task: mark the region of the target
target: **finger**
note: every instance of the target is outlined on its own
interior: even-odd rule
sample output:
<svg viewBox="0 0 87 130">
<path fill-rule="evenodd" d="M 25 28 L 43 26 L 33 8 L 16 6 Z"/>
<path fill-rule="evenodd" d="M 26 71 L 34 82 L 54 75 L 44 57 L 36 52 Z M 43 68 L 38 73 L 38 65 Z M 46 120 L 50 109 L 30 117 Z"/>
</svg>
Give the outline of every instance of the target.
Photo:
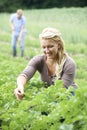
<svg viewBox="0 0 87 130">
<path fill-rule="evenodd" d="M 24 94 L 22 95 L 18 94 L 17 97 L 17 99 L 21 100 L 24 96 Z"/>
<path fill-rule="evenodd" d="M 24 91 L 22 90 L 18 90 L 18 94 L 20 95 L 24 95 Z"/>
<path fill-rule="evenodd" d="M 17 100 L 21 100 L 23 98 L 17 95 L 16 96 Z"/>
<path fill-rule="evenodd" d="M 24 96 L 17 93 L 15 93 L 16 98 L 19 100 L 21 100 L 23 97 Z"/>
<path fill-rule="evenodd" d="M 18 90 L 18 89 L 17 87 L 14 91 L 14 93 L 15 95 L 18 100 L 22 99 L 24 96 L 24 91 L 22 90 Z"/>
<path fill-rule="evenodd" d="M 20 89 L 16 88 L 14 91 L 15 94 L 23 95 L 24 93 L 24 91 Z"/>
</svg>

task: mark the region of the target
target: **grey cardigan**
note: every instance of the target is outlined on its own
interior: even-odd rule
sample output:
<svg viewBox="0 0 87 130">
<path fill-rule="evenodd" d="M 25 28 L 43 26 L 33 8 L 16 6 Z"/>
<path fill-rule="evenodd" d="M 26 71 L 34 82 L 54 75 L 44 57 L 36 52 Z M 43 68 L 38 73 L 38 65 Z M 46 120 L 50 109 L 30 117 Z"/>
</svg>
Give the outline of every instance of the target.
<svg viewBox="0 0 87 130">
<path fill-rule="evenodd" d="M 52 77 L 50 76 L 46 63 L 46 56 L 44 55 L 39 55 L 34 57 L 29 61 L 29 62 L 27 66 L 24 70 L 20 75 L 25 75 L 27 79 L 27 81 L 32 78 L 36 71 L 38 71 L 40 74 L 42 82 L 43 81 L 47 83 L 49 87 L 53 82 Z M 63 70 L 62 71 L 60 80 L 63 80 L 63 86 L 67 88 L 70 86 L 76 87 L 77 89 L 77 86 L 74 82 L 75 75 L 76 69 L 76 65 L 74 61 L 71 57 L 68 56 L 63 67 Z"/>
</svg>

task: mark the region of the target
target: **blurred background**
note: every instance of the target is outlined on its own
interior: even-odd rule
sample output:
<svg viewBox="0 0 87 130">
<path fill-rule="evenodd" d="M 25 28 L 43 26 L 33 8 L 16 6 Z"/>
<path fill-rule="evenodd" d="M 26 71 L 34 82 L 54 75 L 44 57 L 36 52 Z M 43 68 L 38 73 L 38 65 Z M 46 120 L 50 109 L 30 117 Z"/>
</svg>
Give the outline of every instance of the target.
<svg viewBox="0 0 87 130">
<path fill-rule="evenodd" d="M 60 8 L 63 7 L 83 7 L 87 6 L 87 0 L 43 0 L 45 1 L 41 0 L 1 0 L 0 3 L 0 12 L 13 12 L 17 9 L 21 7 L 24 9 L 35 9 L 35 8 L 39 9 L 52 8 L 56 7 Z"/>
</svg>

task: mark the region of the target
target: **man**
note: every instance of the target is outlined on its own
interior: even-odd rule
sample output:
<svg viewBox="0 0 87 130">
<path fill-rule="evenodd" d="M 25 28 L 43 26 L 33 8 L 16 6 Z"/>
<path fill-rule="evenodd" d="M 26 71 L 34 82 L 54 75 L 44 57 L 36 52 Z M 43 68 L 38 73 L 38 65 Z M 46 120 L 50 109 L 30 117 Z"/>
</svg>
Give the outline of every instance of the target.
<svg viewBox="0 0 87 130">
<path fill-rule="evenodd" d="M 10 23 L 12 31 L 12 42 L 13 56 L 16 56 L 17 55 L 16 46 L 17 40 L 20 44 L 20 48 L 21 54 L 20 53 L 21 57 L 24 55 L 24 46 L 25 32 L 25 28 L 26 20 L 23 14 L 23 10 L 22 9 L 18 9 L 16 13 L 12 14 L 10 19 Z"/>
</svg>

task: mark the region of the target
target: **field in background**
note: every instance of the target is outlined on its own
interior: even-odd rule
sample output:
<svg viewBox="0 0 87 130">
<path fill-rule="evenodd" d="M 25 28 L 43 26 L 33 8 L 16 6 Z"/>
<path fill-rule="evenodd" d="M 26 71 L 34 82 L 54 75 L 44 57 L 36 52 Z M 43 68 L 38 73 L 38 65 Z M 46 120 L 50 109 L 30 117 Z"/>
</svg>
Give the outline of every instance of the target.
<svg viewBox="0 0 87 130">
<path fill-rule="evenodd" d="M 38 9 L 32 10 L 23 11 L 27 19 L 27 35 L 29 39 L 26 40 L 29 40 L 33 38 L 38 38 L 38 34 L 41 32 L 44 27 L 54 27 L 58 28 L 61 32 L 66 42 L 73 43 L 86 43 L 87 41 L 86 37 L 87 33 L 86 29 L 87 27 L 87 19 L 86 17 L 87 7 L 85 8 L 64 8 L 60 9 L 56 8 L 50 9 L 45 9 L 36 10 Z M 11 29 L 10 31 L 9 24 L 9 20 L 10 14 L 8 14 L 4 13 L 0 14 L 1 19 L 0 22 L 0 32 L 6 33 L 10 35 Z M 9 40 L 10 39 L 6 37 L 4 40 L 5 41 Z M 0 40 L 1 39 L 3 39 L 3 35 L 2 34 L 2 38 L 0 36 Z"/>
<path fill-rule="evenodd" d="M 86 16 L 87 8 L 64 8 L 60 9 L 54 8 L 55 9 L 35 10 L 25 10 L 24 13 L 26 17 L 27 21 L 27 26 L 26 24 L 27 31 L 25 45 L 25 57 L 30 58 L 37 54 L 40 54 L 41 52 L 39 39 L 39 35 L 44 27 L 54 27 L 60 30 L 62 34 L 62 36 L 65 42 L 65 45 L 66 49 L 70 55 L 74 58 L 77 64 L 77 79 L 83 80 L 87 80 L 87 76 L 86 75 L 87 71 L 87 67 L 86 62 L 87 64 L 87 59 L 86 54 L 87 56 L 87 49 L 86 51 L 87 45 L 87 18 Z M 21 59 L 19 56 L 18 59 L 13 59 L 11 56 L 11 47 L 10 43 L 11 39 L 11 30 L 9 24 L 9 19 L 11 14 L 1 13 L 3 14 L 0 14 L 1 19 L 0 22 L 0 58 L 2 64 L 3 62 L 7 61 L 9 65 L 11 61 L 12 62 L 13 62 L 17 60 L 21 60 L 22 63 L 23 61 L 23 65 L 26 66 L 27 61 L 25 59 Z M 18 47 L 18 54 L 19 52 L 19 45 L 17 45 Z M 19 65 L 20 67 L 20 62 Z M 3 58 L 4 57 L 6 58 Z"/>
<path fill-rule="evenodd" d="M 14 117 L 9 117 L 9 113 L 10 115 L 12 110 L 11 108 L 14 107 L 16 108 L 16 105 L 18 105 L 13 94 L 13 91 L 16 86 L 16 79 L 20 72 L 24 69 L 27 64 L 29 60 L 29 59 L 38 54 L 41 54 L 39 35 L 44 27 L 54 27 L 60 30 L 62 34 L 62 36 L 65 42 L 65 47 L 70 56 L 73 57 L 77 65 L 77 69 L 76 78 L 75 80 L 78 84 L 84 94 L 84 99 L 81 94 L 80 92 L 79 99 L 80 102 L 80 96 L 83 102 L 87 97 L 87 93 L 85 93 L 85 89 L 87 89 L 87 18 L 86 14 L 87 12 L 87 8 L 66 8 L 58 9 L 56 8 L 52 9 L 48 9 L 36 10 L 38 9 L 32 10 L 25 10 L 24 13 L 26 17 L 27 21 L 27 26 L 26 24 L 27 31 L 25 45 L 25 55 L 22 59 L 20 56 L 19 48 L 19 44 L 17 44 L 18 52 L 18 56 L 15 58 L 12 57 L 12 53 L 11 46 L 10 41 L 11 43 L 11 30 L 9 24 L 9 19 L 11 14 L 3 13 L 0 14 L 0 89 L 1 93 L 0 97 L 1 101 L 0 101 L 2 108 L 0 108 L 1 113 L 3 118 L 3 122 L 5 122 L 5 126 L 6 125 L 10 124 L 10 120 L 8 120 L 13 118 Z M 7 130 L 7 127 L 4 126 L 4 130 Z M 35 77 L 38 77 L 38 73 L 36 73 Z M 83 119 L 80 115 L 78 119 L 82 118 Z M 14 128 L 11 125 L 10 128 Z M 6 116 L 6 111 L 8 112 Z M 13 121 L 14 125 L 15 127 L 15 123 Z M 84 119 L 86 120 L 86 116 Z M 9 110 L 10 107 L 11 110 Z M 7 121 L 8 124 L 6 124 Z M 70 127 L 72 127 L 71 124 Z M 86 104 L 85 107 L 86 109 Z M 83 114 L 84 115 L 85 111 Z M 7 119 L 4 118 L 6 117 Z M 72 124 L 73 120 L 71 123 Z"/>
</svg>

